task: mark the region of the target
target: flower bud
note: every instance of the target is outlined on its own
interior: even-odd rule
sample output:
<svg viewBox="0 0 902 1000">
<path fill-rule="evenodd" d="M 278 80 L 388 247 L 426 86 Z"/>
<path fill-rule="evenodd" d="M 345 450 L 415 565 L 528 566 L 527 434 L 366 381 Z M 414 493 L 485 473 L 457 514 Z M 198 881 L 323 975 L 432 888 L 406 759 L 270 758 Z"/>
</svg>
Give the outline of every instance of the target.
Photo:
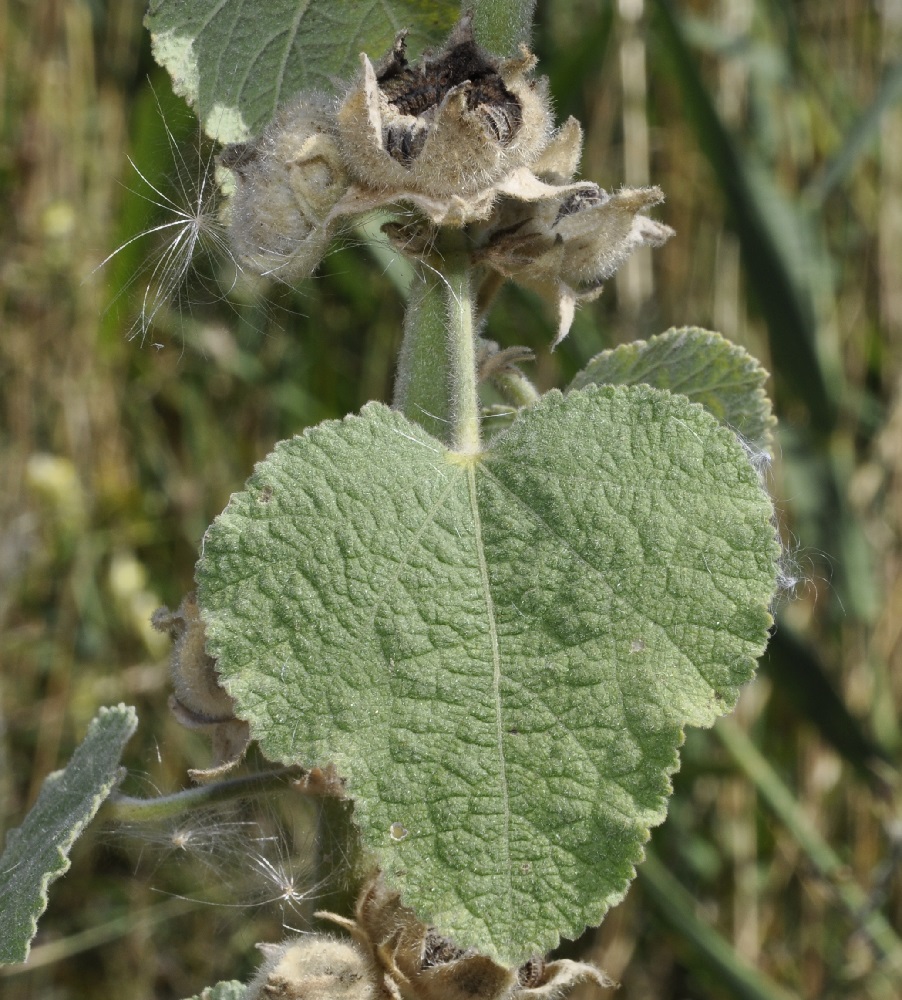
<svg viewBox="0 0 902 1000">
<path fill-rule="evenodd" d="M 331 211 L 350 186 L 338 147 L 332 132 L 329 100 L 323 94 L 303 93 L 282 109 L 255 142 L 227 146 L 220 155 L 220 164 L 233 172 L 237 185 L 230 204 L 230 239 L 240 265 L 260 274 L 271 274 L 287 282 L 311 274 L 325 253 L 331 234 L 327 221 Z"/>
<path fill-rule="evenodd" d="M 349 941 L 340 941 L 324 935 L 307 935 L 289 940 L 278 946 L 264 946 L 268 956 L 247 988 L 244 1000 L 383 1000 L 386 995 L 381 988 L 381 978 L 372 963 L 357 944 Z"/>
</svg>

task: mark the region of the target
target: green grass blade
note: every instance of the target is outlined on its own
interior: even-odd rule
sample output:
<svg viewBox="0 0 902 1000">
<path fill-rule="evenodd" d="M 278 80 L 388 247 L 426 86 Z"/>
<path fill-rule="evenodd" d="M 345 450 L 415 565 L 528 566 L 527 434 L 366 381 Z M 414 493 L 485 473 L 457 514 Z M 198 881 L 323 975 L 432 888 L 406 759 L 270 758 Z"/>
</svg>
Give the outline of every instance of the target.
<svg viewBox="0 0 902 1000">
<path fill-rule="evenodd" d="M 743 961 L 727 941 L 716 931 L 696 916 L 696 900 L 662 864 L 652 852 L 648 851 L 644 862 L 639 870 L 640 880 L 644 890 L 653 901 L 664 916 L 700 954 L 708 966 L 712 968 L 724 984 L 732 988 L 735 1000 L 798 1000 L 796 994 L 789 992 Z"/>
<path fill-rule="evenodd" d="M 877 140 L 883 117 L 902 97 L 902 59 L 888 69 L 876 97 L 849 131 L 843 144 L 830 162 L 808 185 L 804 193 L 805 200 L 813 211 L 819 210 L 832 191 L 850 174 L 869 145 Z"/>
<path fill-rule="evenodd" d="M 715 731 L 734 760 L 754 784 L 759 793 L 806 853 L 815 869 L 830 883 L 837 898 L 884 958 L 888 969 L 902 975 L 902 940 L 883 915 L 871 908 L 869 897 L 860 886 L 849 877 L 847 866 L 817 829 L 791 791 L 741 728 L 730 720 L 721 720 Z"/>
<path fill-rule="evenodd" d="M 699 147 L 707 158 L 727 202 L 742 249 L 744 266 L 758 305 L 768 324 L 770 346 L 776 369 L 804 403 L 817 430 L 824 432 L 834 426 L 838 387 L 830 383 L 817 347 L 817 316 L 812 291 L 799 278 L 806 262 L 792 259 L 788 252 L 789 238 L 805 230 L 803 217 L 785 218 L 791 207 L 782 200 L 766 176 L 753 174 L 722 121 L 699 73 L 697 58 L 690 49 L 671 0 L 655 0 L 658 11 L 657 26 L 675 76 L 682 90 L 687 114 L 696 131 Z"/>
</svg>

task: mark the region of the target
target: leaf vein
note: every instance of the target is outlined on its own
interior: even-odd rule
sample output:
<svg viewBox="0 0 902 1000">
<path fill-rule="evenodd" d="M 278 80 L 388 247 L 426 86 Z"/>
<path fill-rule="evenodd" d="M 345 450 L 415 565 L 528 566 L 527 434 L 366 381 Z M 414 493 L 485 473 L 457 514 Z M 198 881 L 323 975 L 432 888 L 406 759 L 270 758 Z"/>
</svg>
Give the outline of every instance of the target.
<svg viewBox="0 0 902 1000">
<path fill-rule="evenodd" d="M 470 502 L 474 523 L 474 533 L 491 640 L 493 675 L 493 694 L 495 703 L 496 728 L 504 828 L 503 847 L 505 859 L 505 881 L 507 897 L 507 912 L 513 913 L 513 892 L 510 847 L 510 799 L 504 750 L 504 733 L 502 715 L 501 682 L 501 664 L 497 624 L 491 592 L 487 561 L 482 539 L 482 531 L 476 487 L 475 469 L 471 466 L 468 470 L 468 482 Z"/>
</svg>

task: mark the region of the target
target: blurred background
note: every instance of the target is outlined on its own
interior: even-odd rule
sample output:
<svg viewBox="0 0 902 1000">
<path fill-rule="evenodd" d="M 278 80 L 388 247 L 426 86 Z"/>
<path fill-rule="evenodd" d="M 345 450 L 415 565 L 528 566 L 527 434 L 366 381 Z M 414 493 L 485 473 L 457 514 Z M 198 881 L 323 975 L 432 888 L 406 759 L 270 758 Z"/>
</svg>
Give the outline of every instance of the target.
<svg viewBox="0 0 902 1000">
<path fill-rule="evenodd" d="M 681 0 L 540 0 L 535 44 L 561 119 L 575 113 L 587 128 L 583 174 L 605 186 L 659 184 L 668 198 L 656 215 L 678 231 L 665 248 L 637 255 L 595 303 L 580 310 L 570 339 L 549 355 L 555 320 L 529 292 L 507 287 L 491 317 L 488 334 L 505 346 L 526 343 L 538 352 L 533 372 L 542 389 L 564 384 L 595 352 L 681 324 L 713 328 L 745 347 L 767 366 L 780 425 L 771 483 L 796 587 L 779 602 L 775 639 L 737 713 L 712 731 L 689 733 L 668 821 L 653 834 L 649 859 L 624 903 L 562 955 L 591 957 L 622 983 L 620 1000 L 838 999 L 897 1000 L 902 993 L 902 823 L 897 776 L 902 696 L 902 0 Z M 184 788 L 187 768 L 208 765 L 209 745 L 177 725 L 167 710 L 167 639 L 149 629 L 151 611 L 189 591 L 201 533 L 277 440 L 375 399 L 388 400 L 403 311 L 403 267 L 350 238 L 297 291 L 237 279 L 225 256 L 201 253 L 184 285 L 178 249 L 165 256 L 181 212 L 212 217 L 203 180 L 214 154 L 150 57 L 141 3 L 130 0 L 0 0 L 0 829 L 18 825 L 48 773 L 64 764 L 100 704 L 136 704 L 141 726 L 126 750 L 127 792 L 151 794 Z M 95 823 L 73 852 L 73 868 L 54 888 L 28 967 L 0 970 L 0 997 L 180 999 L 221 978 L 246 978 L 259 961 L 254 942 L 280 939 L 283 925 L 301 928 L 319 890 L 309 882 L 310 818 L 291 802 L 207 812 L 188 831 L 174 824 L 141 832 Z"/>
</svg>

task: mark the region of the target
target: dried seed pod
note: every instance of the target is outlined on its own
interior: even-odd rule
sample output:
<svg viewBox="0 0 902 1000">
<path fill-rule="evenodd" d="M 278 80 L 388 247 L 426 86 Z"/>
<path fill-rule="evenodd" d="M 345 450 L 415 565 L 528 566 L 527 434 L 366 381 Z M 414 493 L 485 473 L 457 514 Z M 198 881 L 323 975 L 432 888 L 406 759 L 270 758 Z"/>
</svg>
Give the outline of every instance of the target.
<svg viewBox="0 0 902 1000">
<path fill-rule="evenodd" d="M 381 973 L 387 996 L 415 1000 L 554 1000 L 567 995 L 578 983 L 587 982 L 604 987 L 615 984 L 595 966 L 570 961 L 546 962 L 535 957 L 518 968 L 509 968 L 484 955 L 458 947 L 453 941 L 419 921 L 413 911 L 402 904 L 398 893 L 386 887 L 378 875 L 366 885 L 357 901 L 354 921 L 322 911 L 318 916 L 332 921 L 347 930 Z"/>
<path fill-rule="evenodd" d="M 391 53 L 376 67 L 362 54 L 362 78 L 346 96 L 337 114 L 338 134 L 347 167 L 359 187 L 382 194 L 382 200 L 411 200 L 435 221 L 459 225 L 486 216 L 497 193 L 492 186 L 507 175 L 530 164 L 546 144 L 551 125 L 546 81 L 529 78 L 536 59 L 523 47 L 518 58 L 503 60 L 486 53 L 474 41 L 471 16 L 463 16 L 441 51 L 411 66 L 406 59 L 404 34 L 399 35 Z"/>
<path fill-rule="evenodd" d="M 190 592 L 184 598 L 176 611 L 171 613 L 167 607 L 159 608 L 152 617 L 153 627 L 158 631 L 168 633 L 174 642 L 170 666 L 175 698 L 183 710 L 203 723 L 209 724 L 234 718 L 234 701 L 219 683 L 214 659 L 207 654 L 205 648 L 205 632 L 194 592 Z"/>
<path fill-rule="evenodd" d="M 623 189 L 611 194 L 592 182 L 573 182 L 582 150 L 582 130 L 577 120 L 571 117 L 553 134 L 527 171 L 508 179 L 503 190 L 504 196 L 476 237 L 480 245 L 475 258 L 502 277 L 511 278 L 538 291 L 557 306 L 559 324 L 555 345 L 568 333 L 577 305 L 600 295 L 603 284 L 640 245 L 659 246 L 672 236 L 672 229 L 641 214 L 664 199 L 660 188 Z"/>
<path fill-rule="evenodd" d="M 349 184 L 342 158 L 332 130 L 331 103 L 325 95 L 304 92 L 283 108 L 255 142 L 226 146 L 218 161 L 235 175 L 236 187 L 230 205 L 230 239 L 240 265 L 254 272 L 292 281 L 311 273 L 324 255 L 331 237 L 330 212 L 347 191 Z"/>
<path fill-rule="evenodd" d="M 337 940 L 324 935 L 306 935 L 285 942 L 278 946 L 265 946 L 266 959 L 247 988 L 244 1000 L 386 1000 L 388 994 L 382 989 L 380 975 L 363 949 L 353 942 Z"/>
<path fill-rule="evenodd" d="M 591 290 L 610 277 L 639 246 L 661 246 L 674 233 L 671 228 L 640 213 L 664 200 L 663 192 L 658 187 L 633 189 L 625 188 L 615 193 L 608 193 L 599 188 L 590 192 L 578 192 L 564 198 L 558 206 L 553 229 L 563 239 L 564 254 L 560 277 L 567 284 L 578 290 Z"/>
<path fill-rule="evenodd" d="M 591 964 L 564 959 L 546 963 L 540 959 L 528 962 L 520 969 L 524 974 L 518 987 L 512 992 L 510 1000 L 556 1000 L 568 996 L 579 984 L 590 984 L 601 989 L 616 988 L 617 984 L 601 970 Z"/>
<path fill-rule="evenodd" d="M 316 915 L 342 926 L 370 954 L 375 965 L 381 970 L 391 995 L 414 1000 L 501 1000 L 508 997 L 517 980 L 516 971 L 508 969 L 486 956 L 461 949 L 451 940 L 419 921 L 412 910 L 402 905 L 399 894 L 386 888 L 381 878 L 374 878 L 364 889 L 358 899 L 354 921 L 324 911 Z"/>
<path fill-rule="evenodd" d="M 673 229 L 640 213 L 663 200 L 663 194 L 658 187 L 632 189 L 626 188 L 611 194 L 591 183 L 575 190 L 561 187 L 562 197 L 526 205 L 512 202 L 505 205 L 478 256 L 480 261 L 507 277 L 534 288 L 557 305 L 559 326 L 555 344 L 559 343 L 569 331 L 577 304 L 597 298 L 604 283 L 639 246 L 661 246 L 673 233 Z"/>
<path fill-rule="evenodd" d="M 214 764 L 208 771 L 192 771 L 192 776 L 202 781 L 217 777 L 235 765 L 242 757 L 249 741 L 249 731 L 247 722 L 235 718 L 233 699 L 220 684 L 215 661 L 205 651 L 205 630 L 194 592 L 189 592 L 174 613 L 164 606 L 155 612 L 150 621 L 156 630 L 170 635 L 174 642 L 170 664 L 170 672 L 174 690 L 169 703 L 174 715 L 187 728 L 205 730 L 211 734 Z"/>
</svg>

